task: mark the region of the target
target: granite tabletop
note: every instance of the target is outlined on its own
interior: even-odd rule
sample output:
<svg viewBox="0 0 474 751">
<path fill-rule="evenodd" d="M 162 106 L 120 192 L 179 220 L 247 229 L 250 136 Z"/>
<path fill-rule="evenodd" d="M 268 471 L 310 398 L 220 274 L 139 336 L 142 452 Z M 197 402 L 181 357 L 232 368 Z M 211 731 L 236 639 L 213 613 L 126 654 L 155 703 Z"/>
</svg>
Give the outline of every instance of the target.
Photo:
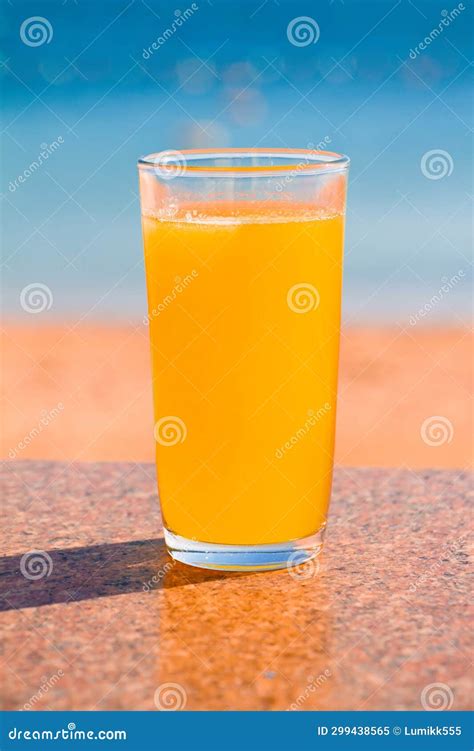
<svg viewBox="0 0 474 751">
<path fill-rule="evenodd" d="M 337 468 L 335 475 L 332 504 L 325 549 L 317 564 L 308 564 L 295 575 L 285 571 L 249 574 L 203 571 L 172 562 L 163 544 L 153 466 L 127 463 L 75 464 L 30 461 L 5 463 L 2 473 L 4 519 L 1 563 L 4 709 L 214 709 L 379 710 L 469 708 L 470 628 L 468 601 L 468 508 L 471 479 L 467 472 Z"/>
</svg>

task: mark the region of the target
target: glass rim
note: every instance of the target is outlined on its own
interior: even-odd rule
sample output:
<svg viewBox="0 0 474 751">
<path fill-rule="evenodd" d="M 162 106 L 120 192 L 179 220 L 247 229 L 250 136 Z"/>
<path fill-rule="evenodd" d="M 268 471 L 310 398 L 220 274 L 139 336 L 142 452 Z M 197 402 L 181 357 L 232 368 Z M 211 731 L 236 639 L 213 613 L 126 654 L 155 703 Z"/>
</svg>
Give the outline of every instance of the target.
<svg viewBox="0 0 474 751">
<path fill-rule="evenodd" d="M 340 153 L 307 148 L 229 148 L 212 148 L 177 150 L 168 150 L 152 153 L 139 159 L 138 164 L 139 170 L 153 171 L 157 177 L 187 177 L 240 178 L 275 177 L 289 175 L 311 175 L 346 171 L 350 163 L 349 157 Z M 244 158 L 261 159 L 262 164 L 236 165 L 223 166 L 209 163 L 219 159 L 237 160 Z M 278 165 L 264 163 L 272 158 L 288 162 Z M 194 161 L 201 161 L 205 164 L 189 164 Z"/>
</svg>

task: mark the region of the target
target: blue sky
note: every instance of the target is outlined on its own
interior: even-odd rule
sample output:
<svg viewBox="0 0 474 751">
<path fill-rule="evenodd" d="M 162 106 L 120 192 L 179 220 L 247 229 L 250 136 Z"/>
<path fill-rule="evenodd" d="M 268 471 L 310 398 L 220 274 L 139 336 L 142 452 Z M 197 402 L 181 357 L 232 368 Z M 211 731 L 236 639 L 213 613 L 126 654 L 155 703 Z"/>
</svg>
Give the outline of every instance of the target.
<svg viewBox="0 0 474 751">
<path fill-rule="evenodd" d="M 468 315 L 469 283 L 472 147 L 470 5 L 404 0 L 397 2 L 283 2 L 223 2 L 217 0 L 175 3 L 135 0 L 99 3 L 80 0 L 21 2 L 3 3 L 0 69 L 4 103 L 2 142 L 3 281 L 6 315 L 21 320 L 20 291 L 29 283 L 42 282 L 53 290 L 55 304 L 42 320 L 56 316 L 140 320 L 146 307 L 137 188 L 136 159 L 151 151 L 201 146 L 305 146 L 329 137 L 332 149 L 349 154 L 352 160 L 347 226 L 344 318 L 350 321 L 391 320 L 406 325 L 410 315 L 438 290 L 444 278 L 463 270 L 464 276 L 430 318 L 458 322 Z M 317 41 L 299 46 L 289 40 L 288 25 L 303 15 L 311 20 Z M 188 17 L 152 55 L 142 54 L 190 7 Z M 57 143 L 46 161 L 19 184 L 18 180 L 46 145 Z M 422 161 L 431 152 L 440 155 L 443 175 L 423 172 Z M 39 16 L 45 40 L 28 39 L 28 19 Z M 418 48 L 431 33 L 430 43 Z"/>
</svg>

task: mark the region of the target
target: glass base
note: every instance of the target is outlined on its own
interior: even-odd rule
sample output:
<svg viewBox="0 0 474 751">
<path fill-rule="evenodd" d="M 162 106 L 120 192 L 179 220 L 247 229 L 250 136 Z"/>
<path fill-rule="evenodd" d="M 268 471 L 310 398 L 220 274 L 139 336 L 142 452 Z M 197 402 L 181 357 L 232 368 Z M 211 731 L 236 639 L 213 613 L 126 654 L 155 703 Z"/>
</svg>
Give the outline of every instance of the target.
<svg viewBox="0 0 474 751">
<path fill-rule="evenodd" d="M 325 526 L 317 532 L 310 536 L 287 542 L 261 545 L 233 545 L 206 543 L 181 537 L 164 528 L 164 537 L 169 552 L 173 559 L 194 567 L 225 571 L 262 571 L 290 568 L 304 564 L 317 556 L 322 550 Z"/>
</svg>

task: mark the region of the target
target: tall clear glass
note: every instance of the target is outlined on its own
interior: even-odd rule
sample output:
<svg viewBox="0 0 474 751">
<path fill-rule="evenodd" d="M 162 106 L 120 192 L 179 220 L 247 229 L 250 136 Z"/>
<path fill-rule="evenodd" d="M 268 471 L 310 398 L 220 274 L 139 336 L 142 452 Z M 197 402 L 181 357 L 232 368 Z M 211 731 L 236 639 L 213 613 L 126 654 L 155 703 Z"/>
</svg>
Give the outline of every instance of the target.
<svg viewBox="0 0 474 751">
<path fill-rule="evenodd" d="M 158 153 L 139 159 L 139 170 L 153 378 L 156 461 L 165 540 L 172 557 L 190 565 L 226 570 L 271 569 L 297 565 L 321 551 L 331 490 L 336 410 L 344 223 L 348 158 L 335 153 L 296 149 L 225 149 Z"/>
</svg>

